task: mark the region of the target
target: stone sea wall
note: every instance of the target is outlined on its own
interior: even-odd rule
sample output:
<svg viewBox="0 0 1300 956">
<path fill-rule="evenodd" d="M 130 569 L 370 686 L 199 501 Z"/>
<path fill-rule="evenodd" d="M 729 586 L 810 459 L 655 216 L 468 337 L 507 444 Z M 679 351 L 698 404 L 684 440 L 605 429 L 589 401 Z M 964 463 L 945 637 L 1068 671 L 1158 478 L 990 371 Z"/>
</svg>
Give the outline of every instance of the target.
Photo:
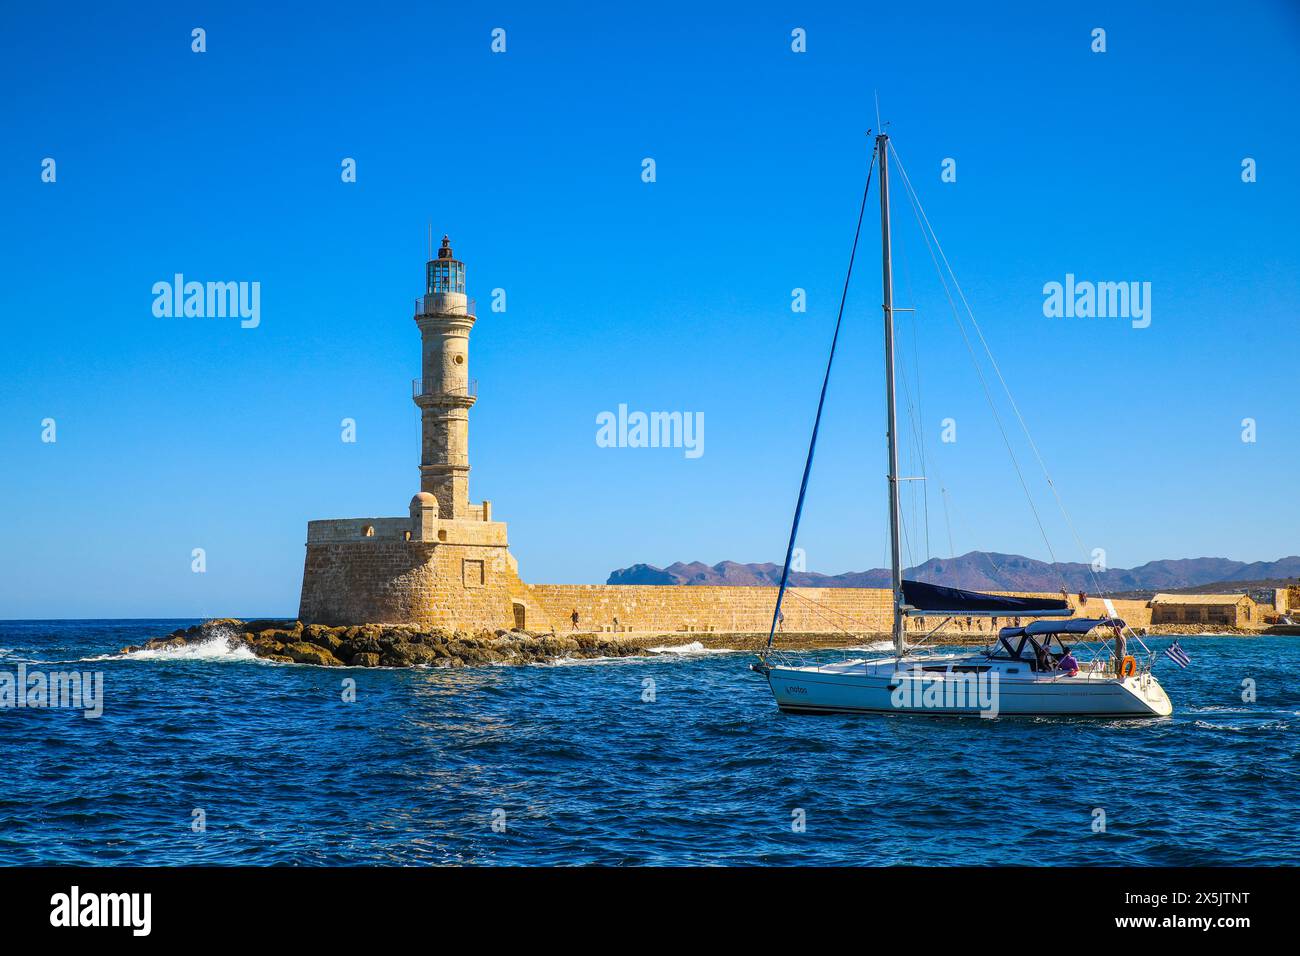
<svg viewBox="0 0 1300 956">
<path fill-rule="evenodd" d="M 580 630 L 597 630 L 617 628 L 637 632 L 721 631 L 747 633 L 769 631 L 777 591 L 775 587 L 615 585 L 558 585 L 536 584 L 527 589 L 558 630 L 572 629 L 571 612 L 578 610 Z M 864 588 L 790 588 L 783 603 L 783 632 L 812 633 L 840 630 L 862 633 L 888 633 L 891 625 L 890 592 L 886 589 Z M 1151 612 L 1144 601 L 1115 600 L 1116 611 L 1134 628 L 1150 625 Z M 1090 599 L 1082 606 L 1074 594 L 1069 599 L 1078 616 L 1104 616 L 1107 610 L 1099 599 Z M 984 632 L 991 628 L 988 619 L 974 619 L 971 629 Z M 919 629 L 921 621 L 911 623 Z"/>
<path fill-rule="evenodd" d="M 776 597 L 776 587 L 524 584 L 507 547 L 503 525 L 489 522 L 439 521 L 432 540 L 408 540 L 411 522 L 376 518 L 312 523 L 306 553 L 299 618 L 303 623 L 342 626 L 370 624 L 413 625 L 429 628 L 573 632 L 572 613 L 578 611 L 578 630 L 595 632 L 674 633 L 768 633 Z M 878 634 L 890 631 L 890 591 L 880 588 L 790 588 L 784 601 L 781 631 L 791 634 L 843 633 Z M 1151 611 L 1143 601 L 1115 601 L 1118 612 L 1135 628 L 1151 624 Z M 1070 601 L 1081 616 L 1105 616 L 1102 601 L 1093 598 L 1081 607 L 1073 594 Z M 992 631 L 990 620 L 976 618 L 969 627 L 948 625 L 947 631 L 976 633 Z M 910 631 L 926 630 L 925 620 L 908 621 Z"/>
</svg>

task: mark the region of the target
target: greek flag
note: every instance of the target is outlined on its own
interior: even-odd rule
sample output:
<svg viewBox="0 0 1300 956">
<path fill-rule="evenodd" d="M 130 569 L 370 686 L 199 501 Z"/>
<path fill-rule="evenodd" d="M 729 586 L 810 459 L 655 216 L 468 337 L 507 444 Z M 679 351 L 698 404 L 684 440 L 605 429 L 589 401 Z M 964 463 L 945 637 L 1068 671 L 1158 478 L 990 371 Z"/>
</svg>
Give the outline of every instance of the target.
<svg viewBox="0 0 1300 956">
<path fill-rule="evenodd" d="M 1190 658 L 1180 646 L 1176 640 L 1171 646 L 1165 649 L 1164 654 L 1171 659 L 1181 667 L 1186 668 L 1191 662 Z"/>
</svg>

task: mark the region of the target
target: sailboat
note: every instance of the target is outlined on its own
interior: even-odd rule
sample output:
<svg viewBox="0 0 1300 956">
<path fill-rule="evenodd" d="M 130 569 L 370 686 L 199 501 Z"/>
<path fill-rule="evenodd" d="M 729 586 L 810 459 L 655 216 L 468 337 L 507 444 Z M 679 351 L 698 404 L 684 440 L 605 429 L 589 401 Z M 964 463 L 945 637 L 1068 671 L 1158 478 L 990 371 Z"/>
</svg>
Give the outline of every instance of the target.
<svg viewBox="0 0 1300 956">
<path fill-rule="evenodd" d="M 819 427 L 844 308 L 843 297 L 823 384 L 767 645 L 752 669 L 765 676 L 781 711 L 805 713 L 868 713 L 999 716 L 1006 715 L 1049 715 L 1103 717 L 1160 717 L 1172 714 L 1170 699 L 1152 672 L 1156 656 L 1106 602 L 1107 618 L 1075 618 L 1067 599 L 981 593 L 903 579 L 899 464 L 895 386 L 894 319 L 889 186 L 891 140 L 885 132 L 878 133 L 858 221 L 859 235 L 873 168 L 879 171 L 883 288 L 892 612 L 892 655 L 799 665 L 774 647 Z M 976 617 L 1014 622 L 999 629 L 996 642 L 980 652 L 949 655 L 930 653 L 907 645 L 908 629 L 924 631 L 933 618 L 940 623 L 922 635 L 922 645 L 951 621 Z M 850 278 L 858 240 L 856 234 L 848 266 Z"/>
</svg>

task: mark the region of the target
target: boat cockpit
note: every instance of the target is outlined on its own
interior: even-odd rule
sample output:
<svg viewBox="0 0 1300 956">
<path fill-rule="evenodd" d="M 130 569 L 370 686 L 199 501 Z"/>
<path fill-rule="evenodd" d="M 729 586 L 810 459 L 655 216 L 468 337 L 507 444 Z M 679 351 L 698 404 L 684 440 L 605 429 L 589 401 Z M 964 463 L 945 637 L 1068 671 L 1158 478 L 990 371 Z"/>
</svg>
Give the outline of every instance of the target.
<svg viewBox="0 0 1300 956">
<path fill-rule="evenodd" d="M 1008 660 L 1028 663 L 1032 672 L 1049 672 L 1055 670 L 1061 658 L 1068 652 L 1069 648 L 1057 636 L 1057 650 L 1052 650 L 1052 639 L 1051 635 L 1041 641 L 1029 635 L 1021 634 L 1018 639 L 1003 633 L 999 636 L 999 645 L 989 656 L 989 660 Z"/>
<path fill-rule="evenodd" d="M 1043 673 L 1057 670 L 1060 660 L 1071 650 L 1062 637 L 1069 634 L 1085 635 L 1096 627 L 1110 627 L 1118 633 L 1125 627 L 1125 622 L 1117 618 L 1074 618 L 1062 620 L 1041 620 L 1022 627 L 1005 627 L 1000 629 L 998 644 L 988 655 L 989 660 L 1008 660 L 1028 663 L 1032 671 Z"/>
</svg>

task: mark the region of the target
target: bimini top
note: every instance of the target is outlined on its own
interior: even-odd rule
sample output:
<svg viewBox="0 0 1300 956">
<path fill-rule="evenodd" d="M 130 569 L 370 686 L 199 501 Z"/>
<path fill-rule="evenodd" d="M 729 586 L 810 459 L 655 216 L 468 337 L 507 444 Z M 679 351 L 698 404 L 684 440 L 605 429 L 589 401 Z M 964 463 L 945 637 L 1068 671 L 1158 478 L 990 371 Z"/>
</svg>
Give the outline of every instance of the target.
<svg viewBox="0 0 1300 956">
<path fill-rule="evenodd" d="M 1097 627 L 1112 627 L 1123 628 L 1127 625 L 1122 619 L 1106 617 L 1104 618 L 1081 618 L 1057 621 L 1036 621 L 1022 627 L 1005 627 L 1000 629 L 999 637 L 1003 639 L 1012 639 L 1023 635 L 1036 636 L 1048 636 L 1058 634 L 1084 634 Z"/>
<path fill-rule="evenodd" d="M 904 580 L 902 584 L 903 598 L 909 614 L 927 616 L 1068 617 L 1074 613 L 1066 600 L 1049 598 L 1004 596 L 964 590 L 913 581 Z"/>
</svg>

